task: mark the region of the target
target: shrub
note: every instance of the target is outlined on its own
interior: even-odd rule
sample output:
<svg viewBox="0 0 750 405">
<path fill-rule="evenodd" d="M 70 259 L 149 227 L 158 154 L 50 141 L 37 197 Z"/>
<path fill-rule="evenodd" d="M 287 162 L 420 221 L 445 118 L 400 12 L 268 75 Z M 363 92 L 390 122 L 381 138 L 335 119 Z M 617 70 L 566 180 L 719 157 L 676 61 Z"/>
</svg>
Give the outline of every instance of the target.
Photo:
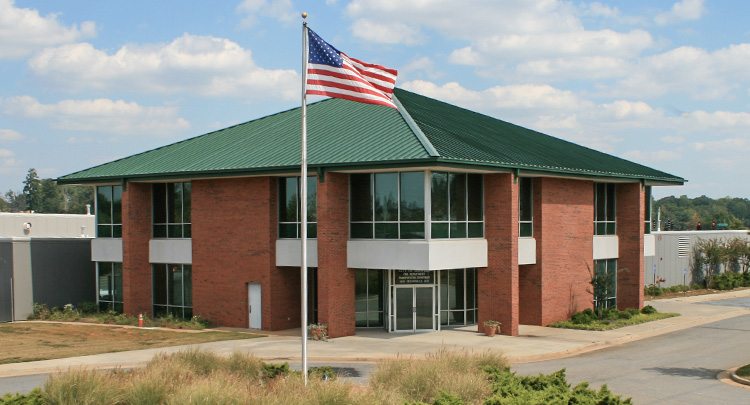
<svg viewBox="0 0 750 405">
<path fill-rule="evenodd" d="M 640 314 L 640 310 L 639 310 L 636 308 L 628 308 L 624 311 L 626 312 L 633 316 Z"/>
<path fill-rule="evenodd" d="M 595 320 L 595 316 L 593 316 L 593 312 L 592 310 L 592 315 L 590 315 L 584 311 L 583 312 L 579 312 L 574 314 L 571 318 L 571 322 L 575 324 L 583 325 L 590 324 Z"/>
<path fill-rule="evenodd" d="M 646 286 L 644 291 L 645 295 L 654 296 L 659 296 L 662 294 L 662 290 L 660 287 L 656 286 Z"/>
<path fill-rule="evenodd" d="M 648 305 L 641 309 L 641 313 L 644 314 L 653 314 L 657 312 L 659 312 L 653 306 L 649 305 Z"/>
<path fill-rule="evenodd" d="M 703 288 L 704 287 L 700 284 L 698 283 L 694 283 L 691 285 L 691 289 L 694 290 L 699 290 Z"/>
<path fill-rule="evenodd" d="M 79 304 L 78 305 L 78 309 L 79 307 L 81 313 L 87 315 L 92 314 L 96 314 L 98 311 L 98 306 L 96 302 L 84 302 Z"/>
<path fill-rule="evenodd" d="M 43 399 L 43 391 L 39 388 L 35 388 L 27 394 L 12 394 L 8 393 L 0 398 L 0 404 L 15 405 L 44 405 L 48 403 Z"/>
</svg>

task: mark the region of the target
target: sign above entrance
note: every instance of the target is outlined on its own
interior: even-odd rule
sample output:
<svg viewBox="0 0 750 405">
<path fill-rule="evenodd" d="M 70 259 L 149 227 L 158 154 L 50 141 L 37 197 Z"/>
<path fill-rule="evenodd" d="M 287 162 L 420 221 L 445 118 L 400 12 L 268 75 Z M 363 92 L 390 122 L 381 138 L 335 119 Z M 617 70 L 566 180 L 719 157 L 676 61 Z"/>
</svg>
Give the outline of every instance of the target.
<svg viewBox="0 0 750 405">
<path fill-rule="evenodd" d="M 399 285 L 412 284 L 434 284 L 434 272 L 426 271 L 397 270 L 399 271 L 395 271 L 395 284 Z"/>
</svg>

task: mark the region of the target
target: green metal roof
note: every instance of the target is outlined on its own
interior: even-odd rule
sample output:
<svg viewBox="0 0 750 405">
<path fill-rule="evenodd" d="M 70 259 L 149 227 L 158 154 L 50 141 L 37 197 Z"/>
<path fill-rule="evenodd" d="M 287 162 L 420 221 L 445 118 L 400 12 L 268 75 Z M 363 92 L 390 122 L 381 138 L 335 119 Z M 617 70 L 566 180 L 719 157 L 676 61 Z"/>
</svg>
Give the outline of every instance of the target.
<svg viewBox="0 0 750 405">
<path fill-rule="evenodd" d="M 400 113 L 395 109 L 338 99 L 328 99 L 308 106 L 308 165 L 312 168 L 343 169 L 360 167 L 426 165 L 467 165 L 529 170 L 550 173 L 634 178 L 681 184 L 683 179 L 628 161 L 407 91 L 396 88 L 394 93 L 403 109 Z M 301 107 L 279 113 L 148 151 L 64 176 L 58 179 L 61 184 L 111 182 L 127 179 L 187 178 L 299 171 L 300 161 Z"/>
</svg>

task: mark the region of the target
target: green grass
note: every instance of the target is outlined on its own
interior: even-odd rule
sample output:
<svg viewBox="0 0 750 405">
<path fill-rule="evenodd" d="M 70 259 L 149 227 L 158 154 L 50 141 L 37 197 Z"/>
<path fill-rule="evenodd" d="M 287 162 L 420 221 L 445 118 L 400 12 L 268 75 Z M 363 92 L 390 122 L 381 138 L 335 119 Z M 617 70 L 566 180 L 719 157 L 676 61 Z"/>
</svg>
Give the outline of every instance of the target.
<svg viewBox="0 0 750 405">
<path fill-rule="evenodd" d="M 628 326 L 650 322 L 667 318 L 679 316 L 679 313 L 655 313 L 651 314 L 638 314 L 629 319 L 605 320 L 596 320 L 589 324 L 576 324 L 569 320 L 555 322 L 548 325 L 549 327 L 600 331 L 616 329 Z"/>
<path fill-rule="evenodd" d="M 738 376 L 744 378 L 750 378 L 750 365 L 746 365 L 738 369 L 735 373 Z"/>
</svg>

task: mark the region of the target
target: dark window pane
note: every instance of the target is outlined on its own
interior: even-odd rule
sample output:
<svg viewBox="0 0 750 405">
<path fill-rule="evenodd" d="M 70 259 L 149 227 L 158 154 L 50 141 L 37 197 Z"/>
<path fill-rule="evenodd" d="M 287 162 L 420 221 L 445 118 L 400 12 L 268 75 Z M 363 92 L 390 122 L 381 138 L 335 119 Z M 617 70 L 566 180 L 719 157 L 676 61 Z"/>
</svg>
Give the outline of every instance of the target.
<svg viewBox="0 0 750 405">
<path fill-rule="evenodd" d="M 189 307 L 185 307 L 184 310 L 184 319 L 188 320 L 192 318 L 193 316 L 193 309 Z"/>
<path fill-rule="evenodd" d="M 166 306 L 158 305 L 154 305 L 154 317 L 157 318 L 162 317 L 166 317 L 168 313 L 167 307 Z"/>
<path fill-rule="evenodd" d="M 520 178 L 519 203 L 519 221 L 531 221 L 533 213 L 532 198 L 532 178 Z"/>
<path fill-rule="evenodd" d="M 424 221 L 424 172 L 407 172 L 400 174 L 401 180 L 400 186 L 401 194 L 400 192 L 401 221 Z"/>
<path fill-rule="evenodd" d="M 167 184 L 168 204 L 168 223 L 176 224 L 183 223 L 182 212 L 183 212 L 182 199 L 182 183 L 171 183 Z"/>
<path fill-rule="evenodd" d="M 371 327 L 381 327 L 384 325 L 383 318 L 384 320 L 383 313 L 384 312 L 374 312 L 370 311 L 372 312 L 368 312 L 368 326 Z"/>
<path fill-rule="evenodd" d="M 109 301 L 113 301 L 113 283 L 112 264 L 107 262 L 100 262 L 97 267 L 99 272 L 98 279 L 98 292 L 99 300 Z"/>
<path fill-rule="evenodd" d="M 102 312 L 107 312 L 113 309 L 113 306 L 111 302 L 100 302 L 99 305 L 99 311 Z"/>
<path fill-rule="evenodd" d="M 97 188 L 97 199 L 96 204 L 97 224 L 112 224 L 112 215 L 111 217 L 112 205 L 111 199 L 112 197 L 112 186 L 102 186 Z"/>
<path fill-rule="evenodd" d="M 182 225 L 168 225 L 168 233 L 167 237 L 170 238 L 182 238 Z"/>
<path fill-rule="evenodd" d="M 467 174 L 467 191 L 468 213 L 468 219 L 471 221 L 483 221 L 483 176 L 480 174 Z"/>
<path fill-rule="evenodd" d="M 182 292 L 183 284 L 182 271 L 181 266 L 177 265 L 169 265 L 169 277 L 168 281 L 169 287 L 168 304 L 172 305 L 183 306 L 183 290 Z"/>
<path fill-rule="evenodd" d="M 373 221 L 373 216 L 372 205 L 371 174 L 350 174 L 351 204 L 351 221 Z"/>
<path fill-rule="evenodd" d="M 192 307 L 192 265 L 183 265 L 183 286 L 184 295 L 183 297 L 185 307 Z"/>
<path fill-rule="evenodd" d="M 167 302 L 167 286 L 166 269 L 166 265 L 160 264 L 154 264 L 153 267 L 153 301 L 155 305 L 165 305 Z"/>
<path fill-rule="evenodd" d="M 167 213 L 166 190 L 167 184 L 155 184 L 152 186 L 153 198 L 153 224 L 163 224 L 167 222 Z"/>
<path fill-rule="evenodd" d="M 375 239 L 398 239 L 398 224 L 394 223 L 375 223 Z"/>
<path fill-rule="evenodd" d="M 520 231 L 519 236 L 522 237 L 529 237 L 533 236 L 533 228 L 532 223 L 521 223 L 520 226 Z"/>
<path fill-rule="evenodd" d="M 431 232 L 431 237 L 436 239 L 449 238 L 449 227 L 448 223 L 432 223 Z"/>
<path fill-rule="evenodd" d="M 298 238 L 297 231 L 298 228 L 296 223 L 286 223 L 284 224 L 279 224 L 279 238 Z"/>
<path fill-rule="evenodd" d="M 615 235 L 616 233 L 616 223 L 614 222 L 608 222 L 606 225 L 606 234 L 609 235 Z"/>
<path fill-rule="evenodd" d="M 100 237 L 112 237 L 112 226 L 110 225 L 98 225 L 97 228 L 97 236 Z"/>
<path fill-rule="evenodd" d="M 308 224 L 307 228 L 308 230 L 308 238 L 317 238 L 317 224 Z"/>
<path fill-rule="evenodd" d="M 384 272 L 376 270 L 368 270 L 368 312 L 377 311 L 381 312 L 384 311 L 384 298 L 383 296 Z"/>
<path fill-rule="evenodd" d="M 431 178 L 431 217 L 433 221 L 443 221 L 448 220 L 448 173 L 432 173 Z"/>
<path fill-rule="evenodd" d="M 606 223 L 600 222 L 598 223 L 596 223 L 596 230 L 595 234 L 598 235 L 606 235 Z"/>
<path fill-rule="evenodd" d="M 192 237 L 191 230 L 191 224 L 186 224 L 184 225 L 183 226 L 183 238 L 190 238 Z"/>
<path fill-rule="evenodd" d="M 595 183 L 595 194 L 596 202 L 595 221 L 602 221 L 606 220 L 606 188 L 604 183 Z"/>
<path fill-rule="evenodd" d="M 122 186 L 113 186 L 112 213 L 112 224 L 122 224 Z"/>
<path fill-rule="evenodd" d="M 440 314 L 440 319 L 441 325 L 448 325 L 449 317 L 449 312 L 447 311 L 441 311 Z"/>
<path fill-rule="evenodd" d="M 316 204 L 317 188 L 317 177 L 308 177 L 307 187 L 307 218 L 309 222 L 313 222 L 317 221 L 317 208 Z"/>
<path fill-rule="evenodd" d="M 368 277 L 366 269 L 355 269 L 355 312 L 367 312 L 367 304 L 368 296 L 367 291 Z"/>
<path fill-rule="evenodd" d="M 183 223 L 191 223 L 191 196 L 192 194 L 191 183 L 187 182 L 188 183 L 183 183 Z"/>
<path fill-rule="evenodd" d="M 466 269 L 466 301 L 467 309 L 474 309 L 477 307 L 476 302 L 476 269 Z M 471 322 L 473 324 L 473 317 Z"/>
<path fill-rule="evenodd" d="M 365 312 L 357 312 L 355 315 L 355 326 L 358 327 L 366 327 L 368 326 L 367 319 L 367 313 Z"/>
<path fill-rule="evenodd" d="M 112 228 L 112 237 L 117 238 L 121 238 L 122 236 L 122 225 L 114 225 Z"/>
<path fill-rule="evenodd" d="M 376 173 L 375 178 L 375 221 L 398 221 L 398 173 Z"/>
<path fill-rule="evenodd" d="M 351 238 L 355 238 L 372 239 L 373 237 L 373 223 L 351 223 Z"/>
<path fill-rule="evenodd" d="M 616 204 L 616 184 L 607 184 L 607 213 L 606 213 L 608 221 L 615 221 L 616 215 L 616 210 L 615 212 Z"/>
<path fill-rule="evenodd" d="M 290 178 L 281 178 L 279 188 L 279 221 L 284 222 L 296 222 L 298 216 L 297 211 L 298 207 L 297 196 L 297 178 L 292 177 Z"/>
<path fill-rule="evenodd" d="M 122 302 L 123 300 L 123 290 L 122 267 L 122 263 L 113 263 L 112 266 L 113 266 L 114 288 L 114 296 L 112 300 Z"/>
<path fill-rule="evenodd" d="M 466 223 L 451 223 L 450 226 L 450 238 L 466 238 L 467 236 Z"/>
<path fill-rule="evenodd" d="M 478 238 L 483 237 L 483 223 L 469 223 L 468 226 L 468 237 L 473 238 Z"/>
<path fill-rule="evenodd" d="M 425 239 L 424 231 L 425 227 L 424 223 L 400 223 L 400 239 Z"/>
<path fill-rule="evenodd" d="M 167 229 L 166 225 L 154 225 L 153 228 L 153 237 L 156 238 L 166 238 L 167 236 Z"/>
<path fill-rule="evenodd" d="M 123 303 L 121 303 L 115 302 L 113 308 L 114 311 L 118 313 L 122 313 L 124 312 Z"/>
<path fill-rule="evenodd" d="M 462 221 L 466 220 L 466 174 L 459 174 L 451 173 L 449 176 L 449 184 L 450 194 L 449 198 L 450 210 L 450 221 Z"/>
</svg>

